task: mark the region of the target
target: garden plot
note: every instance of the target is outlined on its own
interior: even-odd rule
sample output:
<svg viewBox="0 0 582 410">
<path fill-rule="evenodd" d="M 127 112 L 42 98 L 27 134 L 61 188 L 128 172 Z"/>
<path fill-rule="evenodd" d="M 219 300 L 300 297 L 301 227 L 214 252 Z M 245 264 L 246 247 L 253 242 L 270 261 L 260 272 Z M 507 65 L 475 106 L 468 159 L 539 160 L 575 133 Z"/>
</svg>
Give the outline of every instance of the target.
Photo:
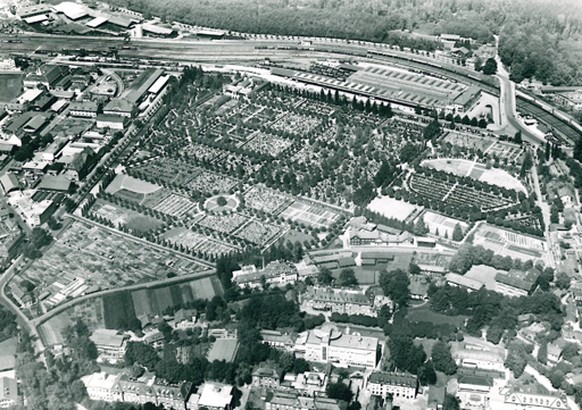
<svg viewBox="0 0 582 410">
<path fill-rule="evenodd" d="M 338 212 L 322 205 L 309 203 L 302 201 L 295 201 L 287 208 L 282 212 L 280 216 L 287 219 L 310 226 L 320 228 L 329 228 L 338 220 L 340 216 Z"/>
<path fill-rule="evenodd" d="M 287 205 L 288 205 L 294 200 L 287 195 L 268 188 L 262 185 L 256 185 L 244 194 L 245 205 L 251 208 L 272 214 L 276 214 Z"/>
<path fill-rule="evenodd" d="M 254 219 L 251 221 L 236 232 L 235 236 L 246 240 L 260 246 L 265 246 L 284 233 L 283 228 L 269 223 L 259 221 Z"/>
<path fill-rule="evenodd" d="M 94 214 L 109 221 L 117 228 L 124 226 L 128 227 L 130 229 L 145 232 L 157 229 L 163 226 L 163 222 L 151 217 L 144 215 L 140 213 L 106 201 L 98 199 L 92 207 L 91 210 Z"/>
<path fill-rule="evenodd" d="M 183 246 L 188 250 L 197 251 L 211 255 L 216 256 L 227 254 L 231 252 L 240 250 L 240 248 L 224 241 L 219 241 L 208 237 L 183 227 L 177 227 L 169 230 L 162 234 L 160 238 L 167 240 L 171 243 Z"/>
<path fill-rule="evenodd" d="M 258 132 L 252 139 L 240 147 L 245 150 L 264 155 L 270 156 L 274 158 L 279 156 L 295 143 L 291 140 L 262 132 Z"/>
<path fill-rule="evenodd" d="M 198 211 L 198 205 L 187 197 L 174 193 L 170 193 L 151 208 L 157 211 L 171 216 L 180 218 L 181 217 L 195 215 Z"/>
<path fill-rule="evenodd" d="M 207 215 L 196 223 L 201 226 L 206 227 L 219 232 L 227 233 L 227 234 L 232 232 L 245 223 L 249 218 L 241 214 L 235 213 L 231 213 L 224 215 Z"/>
<path fill-rule="evenodd" d="M 42 302 L 47 309 L 77 295 L 79 288 L 81 293 L 99 290 L 113 289 L 132 284 L 148 282 L 166 278 L 170 274 L 178 276 L 199 272 L 207 268 L 197 262 L 151 246 L 143 241 L 132 239 L 108 229 L 83 222 L 75 221 L 65 230 L 60 238 L 45 251 L 42 257 L 33 261 L 31 265 L 19 275 L 19 279 L 27 279 L 37 286 L 39 292 L 47 292 L 50 296 Z M 41 312 L 33 309 L 36 314 Z"/>
<path fill-rule="evenodd" d="M 490 147 L 496 143 L 496 139 L 486 136 L 466 133 L 459 131 L 447 131 L 447 134 L 442 138 L 442 143 L 448 143 L 454 146 L 465 148 L 469 148 L 482 151 L 483 152 L 487 151 Z"/>
</svg>

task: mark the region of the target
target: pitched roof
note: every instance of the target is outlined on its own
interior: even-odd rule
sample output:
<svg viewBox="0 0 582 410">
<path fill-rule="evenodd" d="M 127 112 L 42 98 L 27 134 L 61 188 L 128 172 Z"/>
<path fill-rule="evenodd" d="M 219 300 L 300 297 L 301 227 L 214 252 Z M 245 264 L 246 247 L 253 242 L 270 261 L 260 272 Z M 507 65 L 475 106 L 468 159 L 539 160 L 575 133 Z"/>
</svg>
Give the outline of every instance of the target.
<svg viewBox="0 0 582 410">
<path fill-rule="evenodd" d="M 389 372 L 375 371 L 370 375 L 369 380 L 370 383 L 376 383 L 384 385 L 400 386 L 411 387 L 415 388 L 417 385 L 417 376 L 407 373 L 393 372 Z"/>
<path fill-rule="evenodd" d="M 531 268 L 525 271 L 514 269 L 512 269 L 508 272 L 500 271 L 496 276 L 495 280 L 499 283 L 529 292 L 530 292 L 535 285 L 541 273 L 537 268 Z"/>
</svg>

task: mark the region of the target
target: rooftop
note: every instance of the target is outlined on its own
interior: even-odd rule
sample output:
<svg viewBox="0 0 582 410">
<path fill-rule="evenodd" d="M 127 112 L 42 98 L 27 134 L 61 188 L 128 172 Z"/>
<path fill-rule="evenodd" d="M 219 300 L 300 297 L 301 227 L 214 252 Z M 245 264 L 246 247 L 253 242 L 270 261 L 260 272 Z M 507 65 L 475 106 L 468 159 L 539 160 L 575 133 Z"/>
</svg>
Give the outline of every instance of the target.
<svg viewBox="0 0 582 410">
<path fill-rule="evenodd" d="M 370 375 L 369 380 L 370 383 L 376 383 L 386 385 L 400 386 L 411 387 L 415 388 L 417 385 L 417 377 L 414 375 L 406 373 L 394 372 L 387 372 L 375 371 Z"/>
<path fill-rule="evenodd" d="M 370 351 L 376 351 L 378 344 L 378 339 L 374 337 L 347 334 L 341 332 L 333 326 L 323 325 L 321 328 L 308 331 L 307 334 L 306 344 L 316 344 L 327 343 L 331 346 L 339 348 Z"/>
<path fill-rule="evenodd" d="M 540 271 L 535 268 L 532 268 L 525 271 L 516 269 L 511 269 L 509 272 L 499 271 L 496 277 L 496 282 L 503 284 L 529 292 L 533 289 L 541 273 Z"/>
<path fill-rule="evenodd" d="M 104 329 L 96 329 L 90 337 L 91 340 L 98 346 L 121 347 L 123 343 L 127 336 L 123 335 L 119 335 L 116 330 Z"/>
<path fill-rule="evenodd" d="M 202 406 L 209 406 L 213 407 L 224 408 L 230 404 L 233 398 L 232 393 L 232 386 L 219 383 L 207 382 L 199 389 L 200 398 L 197 405 Z"/>
</svg>

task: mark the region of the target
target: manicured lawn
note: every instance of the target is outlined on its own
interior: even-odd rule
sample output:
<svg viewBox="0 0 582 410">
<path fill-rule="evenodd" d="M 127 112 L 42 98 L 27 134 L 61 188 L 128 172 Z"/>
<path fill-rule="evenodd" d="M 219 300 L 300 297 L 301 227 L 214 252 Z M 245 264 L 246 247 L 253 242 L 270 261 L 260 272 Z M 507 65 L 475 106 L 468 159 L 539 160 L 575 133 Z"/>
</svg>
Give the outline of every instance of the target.
<svg viewBox="0 0 582 410">
<path fill-rule="evenodd" d="M 467 317 L 461 315 L 457 316 L 449 316 L 439 313 L 435 312 L 431 310 L 428 304 L 416 309 L 409 309 L 408 313 L 406 317 L 408 320 L 418 322 L 430 322 L 436 325 L 445 324 L 449 324 L 454 326 L 459 327 L 463 324 Z"/>
</svg>

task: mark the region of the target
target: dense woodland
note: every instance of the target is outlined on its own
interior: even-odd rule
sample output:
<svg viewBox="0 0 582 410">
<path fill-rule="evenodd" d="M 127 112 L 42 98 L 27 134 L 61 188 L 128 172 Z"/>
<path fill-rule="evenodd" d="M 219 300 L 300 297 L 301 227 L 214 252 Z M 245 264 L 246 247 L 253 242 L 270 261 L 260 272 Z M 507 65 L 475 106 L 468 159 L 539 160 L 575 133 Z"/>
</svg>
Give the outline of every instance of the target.
<svg viewBox="0 0 582 410">
<path fill-rule="evenodd" d="M 576 0 L 560 0 L 556 1 L 528 0 L 505 1 L 501 0 L 364 0 L 355 2 L 350 0 L 197 0 L 108 0 L 111 4 L 141 11 L 148 17 L 152 15 L 160 16 L 167 21 L 178 21 L 229 30 L 267 34 L 321 36 L 384 42 L 417 49 L 432 50 L 440 46 L 430 37 L 410 35 L 409 31 L 429 34 L 451 33 L 474 38 L 481 42 L 493 42 L 495 33 L 500 35 L 501 56 L 504 63 L 511 66 L 514 79 L 520 81 L 533 77 L 554 84 L 574 84 L 580 76 L 580 46 L 582 3 Z"/>
</svg>

